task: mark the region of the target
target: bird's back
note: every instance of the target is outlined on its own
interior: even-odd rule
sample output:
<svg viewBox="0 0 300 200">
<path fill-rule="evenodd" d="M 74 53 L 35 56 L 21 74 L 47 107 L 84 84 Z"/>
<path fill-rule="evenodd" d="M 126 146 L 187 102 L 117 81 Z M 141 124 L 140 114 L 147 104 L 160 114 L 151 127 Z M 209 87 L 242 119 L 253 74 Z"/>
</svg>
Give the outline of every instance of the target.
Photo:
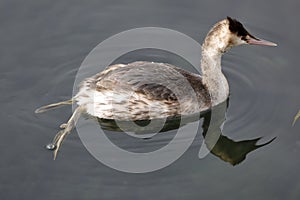
<svg viewBox="0 0 300 200">
<path fill-rule="evenodd" d="M 75 98 L 79 105 L 85 105 L 88 113 L 99 118 L 126 120 L 140 120 L 158 118 L 162 118 L 180 115 L 188 115 L 208 109 L 211 105 L 210 98 L 207 88 L 203 84 L 200 75 L 194 74 L 169 64 L 162 63 L 146 62 L 139 61 L 127 64 L 128 65 L 120 64 L 110 66 L 105 70 L 99 73 L 94 76 L 83 81 L 78 93 Z"/>
</svg>

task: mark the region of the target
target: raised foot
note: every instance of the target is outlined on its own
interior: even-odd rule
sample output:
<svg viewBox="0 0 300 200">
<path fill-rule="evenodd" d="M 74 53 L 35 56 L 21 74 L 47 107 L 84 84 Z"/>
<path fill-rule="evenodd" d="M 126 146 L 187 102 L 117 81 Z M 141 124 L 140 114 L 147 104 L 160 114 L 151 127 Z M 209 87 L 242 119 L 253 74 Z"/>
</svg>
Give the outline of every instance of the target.
<svg viewBox="0 0 300 200">
<path fill-rule="evenodd" d="M 70 118 L 67 123 L 64 123 L 60 125 L 60 128 L 62 128 L 62 130 L 58 132 L 54 138 L 52 143 L 47 145 L 46 148 L 50 150 L 54 150 L 54 160 L 56 159 L 58 152 L 62 143 L 64 139 L 72 130 L 75 126 L 81 114 L 84 110 L 80 105 L 79 107 L 77 107 Z"/>
</svg>

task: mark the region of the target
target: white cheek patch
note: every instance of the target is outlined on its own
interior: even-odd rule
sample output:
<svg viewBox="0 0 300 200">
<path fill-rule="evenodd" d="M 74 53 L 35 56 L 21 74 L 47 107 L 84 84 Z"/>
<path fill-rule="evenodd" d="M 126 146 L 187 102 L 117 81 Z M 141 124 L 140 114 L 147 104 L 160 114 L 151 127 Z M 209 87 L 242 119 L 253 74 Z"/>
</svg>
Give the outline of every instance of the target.
<svg viewBox="0 0 300 200">
<path fill-rule="evenodd" d="M 234 44 L 231 46 L 236 46 L 244 44 L 246 44 L 246 41 L 242 40 L 241 37 L 237 36 L 233 36 L 231 39 L 231 42 Z"/>
</svg>

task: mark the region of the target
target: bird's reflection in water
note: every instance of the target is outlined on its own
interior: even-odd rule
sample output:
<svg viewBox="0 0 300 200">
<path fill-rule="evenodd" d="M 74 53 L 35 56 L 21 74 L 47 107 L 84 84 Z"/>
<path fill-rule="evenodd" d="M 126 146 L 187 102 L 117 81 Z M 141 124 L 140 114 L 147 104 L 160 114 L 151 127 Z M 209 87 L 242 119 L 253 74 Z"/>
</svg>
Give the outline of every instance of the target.
<svg viewBox="0 0 300 200">
<path fill-rule="evenodd" d="M 246 159 L 247 154 L 255 150 L 271 143 L 275 138 L 274 138 L 267 142 L 263 144 L 257 145 L 257 142 L 262 138 L 260 137 L 253 139 L 248 139 L 239 141 L 235 141 L 226 136 L 222 134 L 222 127 L 225 120 L 225 116 L 228 104 L 228 102 L 223 102 L 225 103 L 219 105 L 215 107 L 209 112 L 205 113 L 203 116 L 204 119 L 202 127 L 203 129 L 203 134 L 205 141 L 206 146 L 212 154 L 218 157 L 224 161 L 229 163 L 233 165 L 237 165 Z"/>
<path fill-rule="evenodd" d="M 228 102 L 225 102 L 204 113 L 187 116 L 176 117 L 171 118 L 164 121 L 164 125 L 160 132 L 164 132 L 177 129 L 188 124 L 199 120 L 203 118 L 202 128 L 203 132 L 202 133 L 206 147 L 212 154 L 218 157 L 222 160 L 231 164 L 232 165 L 236 165 L 240 163 L 245 160 L 247 154 L 255 150 L 271 143 L 275 138 L 263 144 L 258 145 L 257 142 L 262 138 L 248 139 L 239 141 L 235 141 L 226 136 L 222 134 L 222 126 L 225 120 L 225 114 L 228 106 Z M 122 132 L 124 129 L 119 128 L 118 124 L 122 124 L 122 128 L 126 126 L 126 123 L 129 124 L 126 131 L 133 132 L 141 138 L 151 138 L 151 134 L 153 131 L 153 126 L 147 126 L 149 123 L 149 121 L 135 121 L 136 126 L 132 127 L 132 122 L 118 122 L 114 120 L 100 119 L 98 117 L 98 121 L 102 129 L 112 131 Z M 180 123 L 182 117 L 185 117 L 184 124 Z"/>
</svg>

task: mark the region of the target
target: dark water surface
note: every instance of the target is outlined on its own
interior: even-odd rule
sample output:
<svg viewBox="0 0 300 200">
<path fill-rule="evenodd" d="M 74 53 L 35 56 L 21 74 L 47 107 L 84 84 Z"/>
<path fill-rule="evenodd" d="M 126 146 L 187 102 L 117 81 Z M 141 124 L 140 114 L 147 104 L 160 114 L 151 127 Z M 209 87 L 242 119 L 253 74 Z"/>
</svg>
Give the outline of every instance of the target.
<svg viewBox="0 0 300 200">
<path fill-rule="evenodd" d="M 0 199 L 166 199 L 300 199 L 299 155 L 300 151 L 300 121 L 291 127 L 292 120 L 300 107 L 299 77 L 300 69 L 298 62 L 300 44 L 299 35 L 299 1 L 190 1 L 81 1 L 26 1 L 4 0 L 0 2 L 0 51 L 1 130 Z M 212 25 L 228 15 L 238 19 L 255 35 L 279 43 L 277 48 L 259 47 L 239 47 L 228 52 L 223 59 L 223 68 L 230 85 L 230 100 L 223 131 L 222 144 L 204 159 L 198 159 L 200 141 L 196 141 L 182 157 L 167 168 L 147 174 L 129 174 L 116 171 L 102 164 L 92 157 L 84 147 L 75 131 L 66 140 L 56 161 L 52 161 L 52 153 L 43 148 L 55 135 L 60 124 L 66 121 L 71 114 L 71 107 L 67 107 L 41 115 L 34 114 L 34 110 L 41 105 L 68 99 L 72 96 L 73 85 L 78 68 L 85 57 L 98 43 L 115 34 L 133 28 L 150 26 L 170 28 L 181 32 L 201 42 Z M 226 148 L 237 147 L 234 151 L 242 151 L 237 141 L 252 140 L 259 137 L 264 137 L 258 142 L 261 144 L 275 137 L 273 142 L 248 154 L 245 160 L 234 166 L 220 159 Z M 167 138 L 149 141 L 147 145 L 154 148 L 161 145 Z M 125 145 L 135 149 L 135 144 L 130 142 Z M 117 141 L 120 134 L 111 136 Z M 195 138 L 201 140 L 201 134 Z"/>
</svg>

